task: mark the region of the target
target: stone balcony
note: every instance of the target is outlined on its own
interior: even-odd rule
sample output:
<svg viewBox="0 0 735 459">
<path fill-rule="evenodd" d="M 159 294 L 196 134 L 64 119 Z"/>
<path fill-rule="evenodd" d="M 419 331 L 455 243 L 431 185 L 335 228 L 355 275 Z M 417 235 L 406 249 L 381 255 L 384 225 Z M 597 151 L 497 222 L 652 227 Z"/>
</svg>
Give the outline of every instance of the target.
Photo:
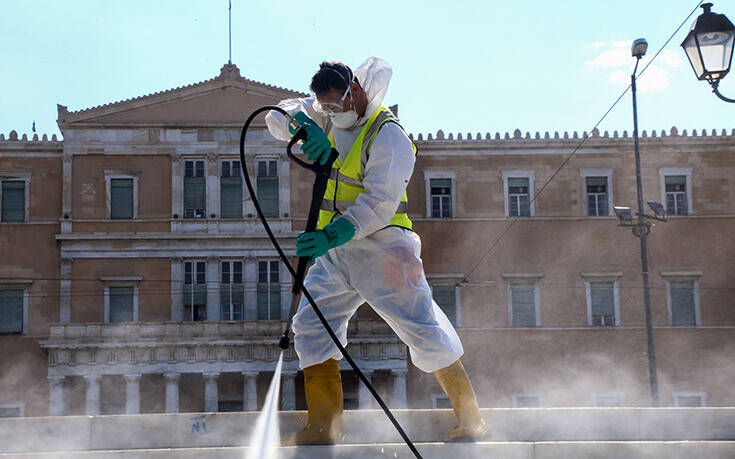
<svg viewBox="0 0 735 459">
<path fill-rule="evenodd" d="M 270 368 L 280 353 L 278 343 L 286 321 L 240 321 L 230 322 L 205 321 L 195 322 L 107 323 L 57 324 L 51 325 L 49 339 L 40 343 L 48 354 L 49 373 L 68 376 L 77 375 L 82 367 L 95 367 L 95 374 L 121 374 L 134 370 L 138 373 L 187 370 L 192 364 L 201 363 L 217 367 L 217 371 L 240 371 L 244 364 L 257 372 Z M 349 352 L 356 361 L 362 361 L 365 368 L 370 368 L 381 362 L 376 369 L 390 369 L 405 368 L 407 349 L 384 322 L 371 320 L 352 320 L 348 326 Z M 296 355 L 292 346 L 284 354 L 285 368 L 295 366 Z M 384 365 L 390 362 L 397 365 Z"/>
<path fill-rule="evenodd" d="M 87 386 L 86 413 L 92 415 L 99 414 L 100 396 L 99 382 L 102 377 L 123 376 L 126 382 L 126 412 L 132 414 L 140 412 L 140 380 L 143 375 L 162 374 L 166 381 L 166 412 L 178 412 L 178 379 L 181 374 L 200 374 L 205 380 L 205 411 L 217 411 L 217 378 L 224 373 L 240 373 L 244 377 L 243 406 L 250 410 L 255 409 L 257 398 L 256 380 L 258 374 L 272 372 L 281 352 L 278 344 L 286 321 L 238 321 L 232 322 L 204 321 L 198 322 L 93 323 L 51 325 L 49 339 L 40 343 L 48 357 L 50 415 L 64 415 L 64 387 L 70 377 L 84 377 Z M 374 371 L 387 372 L 392 376 L 391 400 L 397 407 L 405 407 L 405 380 L 407 365 L 407 348 L 384 322 L 371 320 L 352 320 L 348 327 L 348 352 L 369 378 Z M 295 391 L 294 381 L 299 368 L 297 354 L 292 346 L 284 352 L 282 399 L 284 410 L 294 409 Z M 370 401 L 369 393 L 360 389 L 359 399 L 362 407 Z M 345 370 L 351 370 L 343 359 L 340 366 Z"/>
</svg>

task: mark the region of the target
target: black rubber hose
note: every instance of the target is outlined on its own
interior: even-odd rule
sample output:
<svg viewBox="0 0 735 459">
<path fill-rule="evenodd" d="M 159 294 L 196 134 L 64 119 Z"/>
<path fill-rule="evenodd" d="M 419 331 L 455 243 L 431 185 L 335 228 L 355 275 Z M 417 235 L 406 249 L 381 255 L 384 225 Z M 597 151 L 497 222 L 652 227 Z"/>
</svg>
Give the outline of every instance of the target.
<svg viewBox="0 0 735 459">
<path fill-rule="evenodd" d="M 412 442 L 380 396 L 341 343 L 308 291 L 301 281 L 299 286 L 302 293 L 308 301 L 327 332 L 343 356 L 378 403 L 416 458 L 422 459 L 422 457 Z M 246 133 L 254 118 L 259 114 L 266 111 L 276 110 L 290 120 L 290 114 L 278 106 L 263 106 L 252 113 L 246 121 L 242 128 L 239 147 L 241 163 L 244 179 L 257 213 L 274 247 L 293 278 L 297 280 L 297 276 L 292 266 L 276 239 L 263 213 L 258 201 L 247 170 L 244 150 Z M 299 139 L 305 137 L 303 133 L 297 133 L 288 144 L 287 151 L 290 157 L 296 159 L 291 153 L 291 148 Z M 298 159 L 297 162 L 304 163 Z"/>
</svg>

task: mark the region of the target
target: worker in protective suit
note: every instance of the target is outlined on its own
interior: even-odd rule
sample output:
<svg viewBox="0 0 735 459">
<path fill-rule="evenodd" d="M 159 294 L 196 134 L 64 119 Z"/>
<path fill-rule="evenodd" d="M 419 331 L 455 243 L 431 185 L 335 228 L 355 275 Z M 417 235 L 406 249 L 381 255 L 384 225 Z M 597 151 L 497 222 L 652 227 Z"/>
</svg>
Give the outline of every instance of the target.
<svg viewBox="0 0 735 459">
<path fill-rule="evenodd" d="M 406 188 L 415 164 L 416 148 L 389 109 L 382 104 L 392 73 L 391 67 L 383 59 L 371 57 L 354 71 L 340 62 L 323 62 L 313 78 L 310 86 L 316 97 L 284 100 L 278 105 L 295 117 L 308 134 L 301 150 L 311 159 L 325 165 L 333 146 L 338 152 L 321 206 L 317 231 L 303 233 L 297 237 L 297 255 L 316 259 L 303 282 L 345 347 L 348 321 L 363 302 L 367 302 L 408 346 L 413 363 L 421 370 L 434 373 L 451 402 L 459 424 L 450 434 L 451 441 L 471 441 L 486 435 L 487 425 L 481 416 L 474 392 L 460 360 L 463 350 L 459 337 L 447 318 L 435 302 L 424 274 L 420 256 L 421 242 L 408 217 Z M 293 321 L 294 343 L 303 370 L 308 417 L 306 428 L 286 442 L 294 444 L 331 444 L 341 440 L 342 387 L 338 361 L 342 356 L 307 301 L 303 297 Z M 288 141 L 294 133 L 285 117 L 272 110 L 265 119 L 272 136 Z"/>
</svg>

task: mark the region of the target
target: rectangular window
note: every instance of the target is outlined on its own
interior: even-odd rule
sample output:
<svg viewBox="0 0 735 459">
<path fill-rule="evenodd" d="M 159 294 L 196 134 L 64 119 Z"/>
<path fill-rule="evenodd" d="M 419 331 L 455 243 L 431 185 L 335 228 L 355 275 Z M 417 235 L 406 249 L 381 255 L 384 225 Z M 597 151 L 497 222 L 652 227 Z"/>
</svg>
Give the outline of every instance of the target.
<svg viewBox="0 0 735 459">
<path fill-rule="evenodd" d="M 257 301 L 258 313 L 258 320 L 280 320 L 281 316 L 281 301 L 279 277 L 279 261 L 258 261 L 258 268 Z"/>
<path fill-rule="evenodd" d="M 3 180 L 1 189 L 2 199 L 0 203 L 1 214 L 0 215 L 0 221 L 5 222 L 21 222 L 25 221 L 25 191 L 26 182 L 23 180 Z"/>
<path fill-rule="evenodd" d="M 432 178 L 430 181 L 431 216 L 431 218 L 452 218 L 452 213 L 451 178 Z"/>
<path fill-rule="evenodd" d="M 266 217 L 279 217 L 279 184 L 277 166 L 277 160 L 262 160 L 258 161 L 257 174 L 257 198 Z"/>
<path fill-rule="evenodd" d="M 587 200 L 587 216 L 609 216 L 608 197 L 608 181 L 607 177 L 585 177 L 585 185 Z"/>
<path fill-rule="evenodd" d="M 590 295 L 592 322 L 592 326 L 616 326 L 615 312 L 614 291 L 614 282 L 590 282 Z"/>
<path fill-rule="evenodd" d="M 125 287 L 109 287 L 109 301 L 110 309 L 109 322 L 111 323 L 122 322 L 134 322 L 134 287 Z"/>
<path fill-rule="evenodd" d="M 513 408 L 538 408 L 542 406 L 542 401 L 540 395 L 528 394 L 512 394 L 513 404 Z"/>
<path fill-rule="evenodd" d="M 623 407 L 623 397 L 621 393 L 597 393 L 593 394 L 594 404 L 595 407 Z"/>
<path fill-rule="evenodd" d="M 112 178 L 110 181 L 110 219 L 132 219 L 134 216 L 134 180 L 131 178 Z"/>
<path fill-rule="evenodd" d="M 221 283 L 220 288 L 221 320 L 232 321 L 239 320 L 243 320 L 244 290 L 243 277 L 243 261 L 226 261 L 221 263 Z"/>
<path fill-rule="evenodd" d="M 669 289 L 672 326 L 697 326 L 696 315 L 695 294 L 693 281 L 672 281 L 668 283 Z"/>
<path fill-rule="evenodd" d="M 432 404 L 432 409 L 452 409 L 451 400 L 444 394 L 431 394 Z"/>
<path fill-rule="evenodd" d="M 233 161 L 224 161 L 221 163 L 220 184 L 220 208 L 221 218 L 242 218 L 243 214 L 243 204 L 241 168 L 241 164 L 239 160 Z"/>
<path fill-rule="evenodd" d="M 706 407 L 706 393 L 674 393 L 673 396 L 675 404 L 675 407 Z"/>
<path fill-rule="evenodd" d="M 668 215 L 688 215 L 688 205 L 686 184 L 687 180 L 685 175 L 671 175 L 669 176 L 665 176 L 666 210 Z"/>
<path fill-rule="evenodd" d="M 432 295 L 434 300 L 447 317 L 454 327 L 457 325 L 456 302 L 456 298 L 455 287 L 452 285 L 432 284 Z"/>
<path fill-rule="evenodd" d="M 511 327 L 533 327 L 537 326 L 536 321 L 536 309 L 535 284 L 526 284 L 514 283 L 510 284 L 511 306 Z"/>
<path fill-rule="evenodd" d="M 529 178 L 508 178 L 509 217 L 530 217 Z"/>
<path fill-rule="evenodd" d="M 23 290 L 2 290 L 0 293 L 0 334 L 23 334 L 23 308 L 24 294 Z"/>
<path fill-rule="evenodd" d="M 204 160 L 187 160 L 185 163 L 184 186 L 184 218 L 191 219 L 198 219 L 205 218 L 206 202 L 206 182 Z"/>
<path fill-rule="evenodd" d="M 200 261 L 195 262 L 184 262 L 185 271 L 184 294 L 184 321 L 197 321 L 206 320 L 206 303 L 207 297 L 206 274 L 206 262 Z"/>
<path fill-rule="evenodd" d="M 0 418 L 23 417 L 24 413 L 24 405 L 19 405 L 15 406 L 11 405 L 7 405 L 5 406 L 0 406 Z"/>
</svg>

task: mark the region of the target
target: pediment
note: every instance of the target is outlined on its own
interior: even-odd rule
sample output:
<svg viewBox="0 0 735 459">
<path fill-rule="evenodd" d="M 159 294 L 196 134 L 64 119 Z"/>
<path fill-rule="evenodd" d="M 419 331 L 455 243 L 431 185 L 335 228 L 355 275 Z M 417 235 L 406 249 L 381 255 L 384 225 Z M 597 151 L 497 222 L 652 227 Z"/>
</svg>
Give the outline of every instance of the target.
<svg viewBox="0 0 735 459">
<path fill-rule="evenodd" d="M 257 82 L 241 77 L 236 65 L 226 63 L 219 76 L 203 82 L 122 101 L 70 113 L 63 105 L 58 107 L 58 123 L 60 128 L 91 126 L 160 125 L 164 126 L 241 125 L 253 110 L 259 107 L 276 103 L 285 98 L 302 97 L 306 94 Z"/>
</svg>

